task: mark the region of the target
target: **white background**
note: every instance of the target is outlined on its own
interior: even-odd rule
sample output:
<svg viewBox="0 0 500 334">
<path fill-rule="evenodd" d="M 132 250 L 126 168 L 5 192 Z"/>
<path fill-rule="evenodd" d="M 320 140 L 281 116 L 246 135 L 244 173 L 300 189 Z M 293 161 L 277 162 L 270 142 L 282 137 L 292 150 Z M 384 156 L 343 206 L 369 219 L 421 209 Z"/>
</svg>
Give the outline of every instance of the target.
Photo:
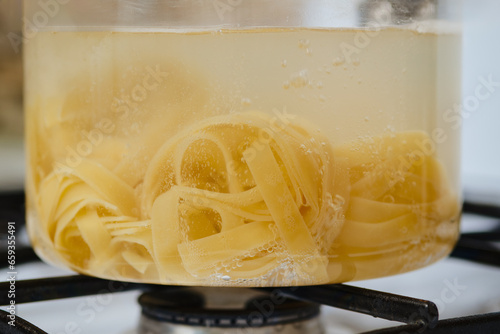
<svg viewBox="0 0 500 334">
<path fill-rule="evenodd" d="M 500 87 L 490 98 L 482 102 L 477 110 L 464 120 L 462 145 L 463 149 L 462 162 L 463 179 L 465 187 L 469 189 L 482 187 L 477 191 L 486 191 L 496 193 L 498 203 L 500 203 L 500 148 Z M 492 75 L 495 81 L 500 82 L 500 1 L 494 0 L 465 0 L 464 15 L 463 80 L 463 96 L 472 95 L 478 82 L 478 77 Z"/>
</svg>

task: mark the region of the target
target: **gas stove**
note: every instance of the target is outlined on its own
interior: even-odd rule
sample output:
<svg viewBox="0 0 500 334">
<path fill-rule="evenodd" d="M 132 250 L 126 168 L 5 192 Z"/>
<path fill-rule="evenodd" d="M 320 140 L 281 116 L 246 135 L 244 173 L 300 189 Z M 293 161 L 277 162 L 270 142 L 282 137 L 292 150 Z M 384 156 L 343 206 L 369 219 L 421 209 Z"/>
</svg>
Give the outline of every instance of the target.
<svg viewBox="0 0 500 334">
<path fill-rule="evenodd" d="M 498 93 L 488 101 L 481 101 L 481 106 L 464 125 L 464 149 L 463 170 L 467 177 L 476 173 L 489 174 L 486 179 L 469 182 L 480 189 L 480 195 L 485 194 L 485 189 L 495 188 L 496 200 L 491 203 L 492 193 L 485 197 L 466 193 L 461 238 L 451 257 L 423 269 L 395 276 L 340 285 L 274 289 L 199 289 L 145 285 L 109 281 L 77 275 L 71 272 L 52 267 L 39 261 L 29 245 L 24 230 L 24 194 L 20 192 L 0 193 L 0 226 L 5 228 L 0 235 L 0 266 L 2 272 L 0 286 L 0 333 L 51 333 L 55 334 L 92 333 L 121 334 L 152 333 L 157 329 L 167 333 L 215 332 L 310 333 L 344 334 L 365 332 L 376 333 L 500 333 L 499 245 L 500 219 L 498 184 L 491 183 L 490 175 L 498 175 L 500 155 L 492 151 L 498 141 Z M 500 2 L 494 0 L 474 1 L 465 1 L 466 24 L 464 31 L 464 94 L 473 94 L 478 75 L 491 74 L 498 82 L 498 43 L 493 43 L 500 26 L 497 16 Z M 1 137 L 0 142 L 0 184 L 4 187 L 22 188 L 23 175 L 22 140 Z M 14 222 L 17 240 L 15 274 L 15 298 L 16 328 L 7 324 L 11 320 L 5 311 L 10 303 L 9 292 L 11 288 L 7 265 L 7 222 Z M 6 112 L 1 108 L 1 131 L 21 133 L 22 125 L 21 113 Z M 9 80 L 8 87 L 21 87 L 18 81 Z M 7 7 L 10 1 L 0 1 L 0 6 Z M 10 16 L 14 17 L 13 11 L 3 11 Z"/>
<path fill-rule="evenodd" d="M 0 315 L 0 333 L 114 333 L 118 334 L 195 333 L 307 333 L 311 334 L 330 333 L 450 333 L 496 333 L 500 328 L 500 293 L 498 289 L 500 258 L 500 208 L 496 206 L 465 202 L 462 235 L 450 258 L 415 272 L 380 279 L 344 284 L 299 287 L 246 289 L 238 288 L 195 288 L 151 285 L 111 281 L 79 275 L 53 268 L 40 262 L 27 243 L 23 234 L 24 224 L 23 192 L 11 192 L 0 195 L 0 216 L 5 227 L 7 222 L 15 222 L 17 246 L 15 272 L 3 267 L 5 275 L 12 273 L 13 279 L 0 283 L 0 304 L 5 305 Z M 8 229 L 2 233 L 2 258 L 7 259 Z M 13 310 L 11 300 L 15 301 L 15 327 L 9 325 L 13 318 L 9 312 Z M 9 296 L 9 292 L 15 292 L 15 297 Z"/>
</svg>

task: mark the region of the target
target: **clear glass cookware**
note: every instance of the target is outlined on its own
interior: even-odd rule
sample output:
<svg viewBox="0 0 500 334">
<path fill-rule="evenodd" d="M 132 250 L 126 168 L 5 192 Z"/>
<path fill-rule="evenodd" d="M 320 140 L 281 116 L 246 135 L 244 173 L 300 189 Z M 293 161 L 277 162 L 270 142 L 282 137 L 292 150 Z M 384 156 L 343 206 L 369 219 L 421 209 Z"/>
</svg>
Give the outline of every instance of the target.
<svg viewBox="0 0 500 334">
<path fill-rule="evenodd" d="M 90 275 L 120 280 L 168 284 L 215 286 L 284 286 L 334 283 L 385 276 L 420 268 L 448 255 L 457 239 L 460 213 L 459 174 L 459 133 L 453 107 L 460 103 L 460 73 L 461 43 L 458 1 L 424 0 L 153 0 L 25 1 L 26 135 L 28 164 L 27 187 L 29 233 L 36 251 L 48 262 Z"/>
</svg>

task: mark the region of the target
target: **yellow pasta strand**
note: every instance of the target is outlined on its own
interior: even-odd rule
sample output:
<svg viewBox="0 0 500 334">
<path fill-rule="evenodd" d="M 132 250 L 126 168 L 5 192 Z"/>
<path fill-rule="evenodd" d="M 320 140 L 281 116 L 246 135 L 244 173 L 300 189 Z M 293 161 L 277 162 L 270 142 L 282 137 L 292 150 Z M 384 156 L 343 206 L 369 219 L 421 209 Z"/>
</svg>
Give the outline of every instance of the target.
<svg viewBox="0 0 500 334">
<path fill-rule="evenodd" d="M 276 239 L 270 227 L 270 222 L 254 222 L 245 224 L 230 230 L 212 235 L 198 240 L 182 243 L 178 245 L 178 250 L 183 262 L 184 267 L 192 274 L 196 274 L 219 263 L 226 262 L 249 253 L 260 247 L 270 244 Z"/>
<path fill-rule="evenodd" d="M 238 263 L 237 267 L 232 269 L 230 272 L 230 279 L 232 280 L 254 278 L 262 277 L 268 275 L 278 268 L 279 268 L 279 262 L 277 256 L 274 254 L 267 254 L 267 255 L 255 258 L 247 259 Z"/>
<path fill-rule="evenodd" d="M 387 203 L 359 197 L 351 197 L 349 209 L 346 214 L 346 219 L 356 221 L 371 223 L 378 223 L 390 220 L 412 212 L 412 209 L 410 205 L 391 203 Z"/>
<path fill-rule="evenodd" d="M 346 221 L 338 242 L 349 246 L 364 247 L 377 247 L 385 245 L 389 243 L 398 243 L 411 240 L 421 235 L 423 227 L 417 223 L 417 219 L 416 215 L 411 213 L 386 221 L 379 223 L 368 223 L 352 221 Z"/>
<path fill-rule="evenodd" d="M 102 166 L 99 165 L 88 160 L 83 160 L 75 169 L 74 174 L 80 178 L 93 189 L 98 192 L 108 200 L 113 203 L 121 209 L 121 211 L 127 215 L 136 216 L 138 213 L 133 211 L 138 209 L 133 189 L 114 174 Z"/>
<path fill-rule="evenodd" d="M 153 246 L 152 236 L 149 229 L 142 229 L 131 235 L 127 235 L 115 237 L 112 241 L 112 248 L 116 250 L 117 253 L 122 252 L 123 259 L 127 262 L 128 265 L 136 270 L 140 275 L 138 277 L 145 275 L 158 279 L 158 274 L 157 269 L 158 265 L 155 261 Z M 110 263 L 111 268 L 117 263 Z M 124 247 L 126 251 L 122 251 Z"/>
<path fill-rule="evenodd" d="M 97 257 L 105 255 L 111 241 L 111 237 L 109 233 L 101 223 L 100 218 L 94 210 L 90 210 L 77 219 L 76 220 L 76 224 L 83 238 L 88 245 L 94 257 Z"/>
<path fill-rule="evenodd" d="M 316 282 L 326 282 L 328 278 L 326 271 L 326 262 L 321 258 L 316 245 L 291 195 L 272 152 L 270 147 L 265 145 L 263 149 L 257 153 L 255 158 L 250 157 L 248 151 L 244 151 L 244 156 L 260 191 L 267 205 L 285 243 L 287 250 L 295 261 L 301 262 L 306 261 L 315 262 L 312 267 L 315 271 L 305 272 Z M 301 266 L 301 268 L 308 268 Z"/>
<path fill-rule="evenodd" d="M 182 281 L 189 278 L 189 275 L 181 265 L 181 259 L 176 246 L 182 241 L 181 228 L 178 222 L 179 218 L 178 206 L 179 200 L 179 195 L 175 189 L 159 196 L 155 201 L 151 212 L 152 222 L 152 230 L 154 253 L 159 267 L 158 268 L 162 281 L 174 280 L 178 280 Z"/>
</svg>

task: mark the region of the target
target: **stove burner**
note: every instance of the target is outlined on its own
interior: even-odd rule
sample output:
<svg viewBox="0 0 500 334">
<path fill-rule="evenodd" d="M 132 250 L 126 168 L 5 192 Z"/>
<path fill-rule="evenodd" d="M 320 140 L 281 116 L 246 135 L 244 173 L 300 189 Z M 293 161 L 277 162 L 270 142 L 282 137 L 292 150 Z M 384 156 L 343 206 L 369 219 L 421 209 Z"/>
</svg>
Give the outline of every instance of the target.
<svg viewBox="0 0 500 334">
<path fill-rule="evenodd" d="M 167 290 L 143 293 L 138 301 L 142 307 L 142 314 L 139 333 L 144 334 L 169 333 L 232 333 L 251 332 L 252 334 L 281 332 L 286 333 L 300 333 L 319 334 L 324 332 L 319 320 L 319 305 L 285 298 L 281 295 L 240 288 L 233 289 L 229 288 L 175 288 Z"/>
</svg>

